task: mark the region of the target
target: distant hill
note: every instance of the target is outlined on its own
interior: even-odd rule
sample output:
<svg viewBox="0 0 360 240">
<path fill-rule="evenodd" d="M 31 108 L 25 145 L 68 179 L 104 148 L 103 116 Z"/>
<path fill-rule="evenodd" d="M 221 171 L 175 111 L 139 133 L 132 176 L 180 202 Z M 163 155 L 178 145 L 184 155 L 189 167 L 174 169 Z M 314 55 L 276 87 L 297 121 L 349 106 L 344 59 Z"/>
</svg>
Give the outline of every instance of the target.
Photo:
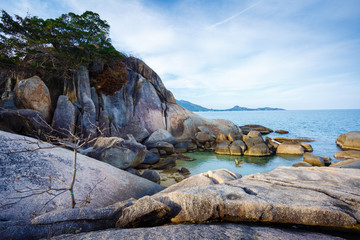
<svg viewBox="0 0 360 240">
<path fill-rule="evenodd" d="M 203 111 L 267 111 L 280 110 L 284 110 L 286 109 L 278 108 L 263 107 L 259 108 L 251 108 L 241 107 L 237 105 L 232 108 L 228 109 L 211 109 L 192 103 L 188 101 L 182 100 L 176 100 L 177 103 L 184 108 L 194 112 Z"/>
<path fill-rule="evenodd" d="M 211 109 L 209 109 L 196 104 L 192 103 L 188 101 L 182 100 L 176 100 L 177 103 L 184 108 L 194 112 L 199 111 L 214 111 Z"/>
</svg>

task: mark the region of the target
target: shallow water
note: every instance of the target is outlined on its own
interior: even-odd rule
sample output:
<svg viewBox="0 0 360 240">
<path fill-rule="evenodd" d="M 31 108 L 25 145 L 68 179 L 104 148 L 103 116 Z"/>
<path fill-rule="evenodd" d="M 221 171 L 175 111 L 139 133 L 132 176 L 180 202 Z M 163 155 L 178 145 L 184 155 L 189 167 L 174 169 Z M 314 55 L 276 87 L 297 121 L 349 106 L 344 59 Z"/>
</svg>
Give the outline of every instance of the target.
<svg viewBox="0 0 360 240">
<path fill-rule="evenodd" d="M 310 143 L 314 149 L 313 154 L 323 156 L 328 156 L 337 161 L 332 157 L 337 151 L 341 150 L 335 143 L 336 139 L 340 134 L 352 131 L 360 131 L 360 109 L 354 110 L 298 110 L 276 111 L 252 111 L 230 112 L 197 112 L 197 114 L 210 119 L 215 119 L 220 118 L 230 120 L 239 126 L 249 124 L 259 124 L 275 130 L 283 129 L 289 131 L 289 134 L 282 134 L 273 133 L 266 135 L 272 138 L 276 137 L 297 138 L 304 137 L 316 140 Z M 188 156 L 198 159 L 194 161 L 177 161 L 178 167 L 185 167 L 189 169 L 193 175 L 210 170 L 222 168 L 226 168 L 244 175 L 260 172 L 269 171 L 279 166 L 291 166 L 294 162 L 302 161 L 302 157 L 286 157 L 282 156 L 262 157 L 233 156 L 217 155 L 213 153 L 204 152 L 188 153 Z M 235 163 L 235 157 L 246 162 L 237 167 Z"/>
</svg>

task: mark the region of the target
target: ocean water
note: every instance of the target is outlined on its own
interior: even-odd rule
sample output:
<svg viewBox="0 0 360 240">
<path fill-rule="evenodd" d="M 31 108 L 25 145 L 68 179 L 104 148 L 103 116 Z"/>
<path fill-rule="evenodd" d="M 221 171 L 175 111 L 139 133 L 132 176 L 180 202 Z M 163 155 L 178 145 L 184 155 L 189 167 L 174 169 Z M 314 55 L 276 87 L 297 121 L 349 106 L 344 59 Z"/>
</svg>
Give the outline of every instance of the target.
<svg viewBox="0 0 360 240">
<path fill-rule="evenodd" d="M 249 124 L 258 124 L 276 130 L 282 129 L 289 131 L 289 134 L 283 134 L 271 133 L 265 136 L 273 137 L 300 138 L 308 138 L 316 140 L 310 143 L 314 149 L 313 154 L 321 156 L 328 156 L 332 158 L 332 161 L 338 161 L 333 157 L 336 152 L 341 150 L 336 144 L 336 139 L 340 134 L 352 131 L 360 131 L 360 109 L 350 110 L 297 110 L 275 111 L 250 111 L 228 112 L 197 112 L 197 114 L 210 119 L 225 119 L 230 120 L 239 126 Z M 243 175 L 247 175 L 259 172 L 266 172 L 280 166 L 291 166 L 294 162 L 302 161 L 302 157 L 283 157 L 278 156 L 264 157 L 231 156 L 219 155 L 207 152 L 200 152 L 196 153 L 187 153 L 188 156 L 196 158 L 196 161 L 177 161 L 177 167 L 185 167 L 189 169 L 192 175 L 221 168 L 225 168 L 239 173 Z M 246 162 L 238 167 L 235 164 L 235 157 Z"/>
</svg>

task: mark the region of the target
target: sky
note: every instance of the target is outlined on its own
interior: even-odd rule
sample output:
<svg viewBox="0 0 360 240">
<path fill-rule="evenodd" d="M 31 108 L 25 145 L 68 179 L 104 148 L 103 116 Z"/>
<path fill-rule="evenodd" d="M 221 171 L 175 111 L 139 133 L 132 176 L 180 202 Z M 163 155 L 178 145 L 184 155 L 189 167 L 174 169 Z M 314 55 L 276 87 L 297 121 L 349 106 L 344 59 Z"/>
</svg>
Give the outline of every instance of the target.
<svg viewBox="0 0 360 240">
<path fill-rule="evenodd" d="M 111 25 L 110 34 L 113 45 L 120 51 L 143 60 L 159 75 L 168 89 L 172 91 L 176 98 L 189 101 L 209 108 L 226 109 L 236 105 L 253 108 L 262 107 L 278 107 L 288 109 L 360 109 L 360 0 L 173 0 L 50 0 L 0 0 L 0 8 L 11 14 L 17 14 L 21 16 L 31 15 L 43 18 L 57 18 L 63 13 L 73 12 L 79 14 L 87 10 L 96 12 Z"/>
</svg>

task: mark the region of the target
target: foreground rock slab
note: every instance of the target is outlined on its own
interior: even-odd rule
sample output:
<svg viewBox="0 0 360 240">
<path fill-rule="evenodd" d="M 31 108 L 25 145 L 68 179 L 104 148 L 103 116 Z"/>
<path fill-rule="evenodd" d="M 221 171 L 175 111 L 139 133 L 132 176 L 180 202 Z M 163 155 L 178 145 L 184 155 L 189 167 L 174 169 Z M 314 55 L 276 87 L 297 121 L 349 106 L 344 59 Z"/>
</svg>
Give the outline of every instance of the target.
<svg viewBox="0 0 360 240">
<path fill-rule="evenodd" d="M 94 239 L 140 240 L 138 239 L 157 240 L 180 239 L 188 240 L 199 239 L 218 239 L 231 240 L 246 239 L 269 240 L 281 239 L 288 240 L 316 239 L 319 240 L 339 240 L 344 238 L 329 235 L 321 233 L 311 232 L 292 229 L 267 227 L 263 226 L 249 226 L 242 224 L 225 223 L 223 224 L 213 224 L 181 225 L 172 225 L 148 228 L 124 229 L 111 229 L 103 231 L 91 232 L 87 233 L 63 235 L 51 238 L 54 240 L 87 239 L 89 240 Z"/>
<path fill-rule="evenodd" d="M 62 192 L 53 189 L 62 189 L 66 186 L 60 183 L 61 180 L 70 185 L 72 174 L 73 152 L 62 148 L 52 148 L 11 154 L 0 154 L 0 214 L 1 224 L 7 221 L 20 220 L 28 220 L 35 216 L 34 214 L 42 214 L 53 210 L 70 209 L 70 199 L 68 190 L 56 197 L 54 196 Z M 88 200 L 89 202 L 86 206 L 93 208 L 104 207 L 114 203 L 132 198 L 140 198 L 146 195 L 151 195 L 165 189 L 161 186 L 152 182 L 116 168 L 110 165 L 80 154 L 78 154 L 77 171 L 76 181 L 74 187 L 75 201 Z M 0 131 L 0 153 L 7 153 L 13 151 L 23 151 L 27 149 L 34 149 L 38 147 L 35 139 Z M 52 147 L 48 144 L 39 144 L 43 147 Z"/>
<path fill-rule="evenodd" d="M 170 222 L 175 223 L 182 223 L 186 222 L 199 223 L 215 220 L 222 220 L 234 222 L 258 222 L 296 224 L 325 227 L 335 229 L 348 229 L 359 232 L 360 214 L 360 171 L 355 169 L 321 168 L 314 167 L 302 168 L 280 167 L 270 172 L 251 175 L 221 184 L 182 189 L 173 192 L 162 194 L 157 194 L 154 199 L 170 208 Z M 121 216 L 118 221 L 123 221 Z"/>
</svg>

